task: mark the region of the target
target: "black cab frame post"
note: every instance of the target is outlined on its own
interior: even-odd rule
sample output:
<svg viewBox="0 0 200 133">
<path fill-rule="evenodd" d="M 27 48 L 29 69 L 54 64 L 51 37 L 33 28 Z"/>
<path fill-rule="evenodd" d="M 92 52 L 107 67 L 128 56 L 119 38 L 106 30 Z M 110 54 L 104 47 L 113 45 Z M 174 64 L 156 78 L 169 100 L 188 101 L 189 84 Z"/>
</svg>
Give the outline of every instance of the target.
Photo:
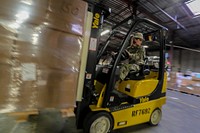
<svg viewBox="0 0 200 133">
<path fill-rule="evenodd" d="M 107 9 L 100 6 L 91 4 L 90 7 L 90 9 L 93 14 L 93 18 L 91 28 L 91 33 L 90 37 L 88 53 L 87 64 L 85 72 L 85 76 L 83 92 L 82 101 L 77 101 L 76 104 L 77 107 L 75 108 L 76 120 L 76 125 L 78 129 L 82 127 L 83 121 L 84 116 L 85 118 L 85 112 L 86 114 L 89 110 L 89 106 L 91 99 L 91 93 L 94 86 L 95 71 L 97 62 L 97 58 L 99 43 L 98 44 L 101 28 L 103 21 L 104 17 L 108 15 L 110 12 L 110 8 Z"/>
<path fill-rule="evenodd" d="M 82 121 L 86 112 L 89 110 L 89 105 L 91 96 L 90 96 L 91 94 L 89 90 L 90 89 L 92 89 L 94 81 L 94 75 L 96 63 L 97 50 L 98 46 L 98 38 L 100 35 L 100 24 L 102 17 L 102 10 L 94 6 L 91 9 L 93 13 L 93 18 L 91 28 L 91 34 L 89 44 L 88 56 L 87 60 L 87 64 L 85 74 L 84 86 L 83 91 L 83 100 L 81 101 L 77 101 L 77 106 L 75 110 L 76 118 L 76 125 L 78 129 L 82 128 Z"/>
<path fill-rule="evenodd" d="M 106 42 L 102 49 L 99 53 L 97 57 L 97 61 L 99 61 L 102 55 L 105 51 L 108 46 L 108 43 L 109 45 L 111 38 L 117 33 L 121 31 L 115 30 L 115 29 L 122 25 L 124 23 L 130 20 L 131 18 L 133 21 L 133 16 L 130 16 L 128 17 L 115 25 L 112 27 L 112 32 L 106 41 Z"/>
<path fill-rule="evenodd" d="M 97 56 L 97 62 L 98 62 L 105 51 L 107 47 L 110 42 L 111 38 L 115 35 L 115 31 L 114 33 L 113 31 L 106 41 L 106 43 L 105 44 L 99 52 Z"/>
</svg>

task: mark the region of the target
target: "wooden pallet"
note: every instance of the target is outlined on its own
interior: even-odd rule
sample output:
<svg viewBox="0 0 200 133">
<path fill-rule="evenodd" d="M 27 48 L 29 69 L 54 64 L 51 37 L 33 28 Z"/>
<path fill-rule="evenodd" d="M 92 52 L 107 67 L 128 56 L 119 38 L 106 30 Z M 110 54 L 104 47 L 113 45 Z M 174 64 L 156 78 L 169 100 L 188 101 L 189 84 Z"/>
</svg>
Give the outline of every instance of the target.
<svg viewBox="0 0 200 133">
<path fill-rule="evenodd" d="M 30 111 L 18 112 L 16 112 L 7 113 L 8 115 L 15 118 L 17 122 L 24 122 L 28 120 L 29 116 L 39 115 L 39 110 L 34 110 Z M 74 114 L 73 110 L 75 109 L 71 108 L 68 108 L 70 109 L 60 109 L 60 111 L 62 115 L 62 117 L 70 117 L 74 116 Z"/>
<path fill-rule="evenodd" d="M 186 94 L 193 95 L 199 97 L 200 97 L 200 94 L 197 94 L 191 91 L 182 90 L 170 88 L 166 88 L 169 90 L 178 92 Z"/>
</svg>

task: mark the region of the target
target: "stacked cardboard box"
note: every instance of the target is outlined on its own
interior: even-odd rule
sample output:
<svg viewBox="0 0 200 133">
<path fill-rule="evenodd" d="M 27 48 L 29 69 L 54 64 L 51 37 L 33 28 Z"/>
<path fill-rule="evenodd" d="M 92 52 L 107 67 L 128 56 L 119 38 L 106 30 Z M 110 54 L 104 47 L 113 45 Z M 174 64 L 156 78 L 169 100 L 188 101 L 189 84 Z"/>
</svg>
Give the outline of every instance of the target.
<svg viewBox="0 0 200 133">
<path fill-rule="evenodd" d="M 175 88 L 177 84 L 176 83 L 176 79 L 177 75 L 176 77 L 177 73 L 175 72 L 170 72 L 169 75 L 167 85 L 168 88 Z"/>
<path fill-rule="evenodd" d="M 0 19 L 1 19 L 0 26 L 0 87 L 1 85 L 0 94 L 0 113 L 8 112 L 25 111 L 36 109 L 49 108 L 69 108 L 74 106 L 79 70 L 81 59 L 81 53 L 83 42 L 84 32 L 84 28 L 87 10 L 87 4 L 81 0 L 56 0 L 52 1 L 46 0 L 36 0 L 32 1 L 26 0 L 21 1 L 5 0 L 1 0 L 0 11 L 1 12 Z"/>
<path fill-rule="evenodd" d="M 192 76 L 192 80 L 196 81 L 200 81 L 200 73 L 196 73 Z"/>
<path fill-rule="evenodd" d="M 170 89 L 186 93 L 200 96 L 200 82 L 195 78 L 191 76 L 184 76 L 184 74 L 182 73 L 178 73 L 178 71 L 175 75 L 175 73 L 172 73 L 170 80 L 168 82 L 168 86 L 166 86 Z"/>
</svg>

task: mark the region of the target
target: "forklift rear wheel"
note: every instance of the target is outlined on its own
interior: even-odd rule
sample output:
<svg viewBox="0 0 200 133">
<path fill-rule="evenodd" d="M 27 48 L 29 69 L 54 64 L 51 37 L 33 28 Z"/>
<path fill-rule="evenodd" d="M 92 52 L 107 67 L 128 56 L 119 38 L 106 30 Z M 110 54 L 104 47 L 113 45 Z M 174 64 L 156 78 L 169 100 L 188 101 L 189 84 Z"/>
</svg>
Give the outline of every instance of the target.
<svg viewBox="0 0 200 133">
<path fill-rule="evenodd" d="M 150 125 L 154 126 L 158 125 L 159 121 L 160 122 L 162 115 L 162 111 L 158 108 L 154 110 L 151 115 L 149 123 L 150 123 Z"/>
<path fill-rule="evenodd" d="M 100 112 L 96 113 L 92 113 L 92 116 L 91 114 L 87 114 L 91 117 L 87 117 L 87 119 L 85 119 L 84 124 L 84 128 L 83 126 L 84 132 L 85 133 L 108 133 L 112 130 L 113 126 L 113 120 L 109 113 L 105 112 Z"/>
</svg>

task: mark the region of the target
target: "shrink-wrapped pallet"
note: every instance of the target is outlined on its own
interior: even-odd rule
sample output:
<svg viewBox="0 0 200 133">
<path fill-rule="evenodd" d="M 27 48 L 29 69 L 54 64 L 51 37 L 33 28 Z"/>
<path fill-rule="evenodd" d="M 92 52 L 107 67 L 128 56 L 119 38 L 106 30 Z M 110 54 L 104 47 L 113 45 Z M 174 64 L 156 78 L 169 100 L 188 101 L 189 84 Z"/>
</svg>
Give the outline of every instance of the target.
<svg viewBox="0 0 200 133">
<path fill-rule="evenodd" d="M 9 0 L 1 0 L 0 9 L 0 79 L 0 113 L 11 112 L 24 111 L 47 108 L 69 108 L 74 106 L 75 102 L 77 84 L 81 60 L 81 56 L 84 36 L 84 28 L 87 10 L 87 4 L 81 0 L 21 0 L 17 1 Z"/>
</svg>

